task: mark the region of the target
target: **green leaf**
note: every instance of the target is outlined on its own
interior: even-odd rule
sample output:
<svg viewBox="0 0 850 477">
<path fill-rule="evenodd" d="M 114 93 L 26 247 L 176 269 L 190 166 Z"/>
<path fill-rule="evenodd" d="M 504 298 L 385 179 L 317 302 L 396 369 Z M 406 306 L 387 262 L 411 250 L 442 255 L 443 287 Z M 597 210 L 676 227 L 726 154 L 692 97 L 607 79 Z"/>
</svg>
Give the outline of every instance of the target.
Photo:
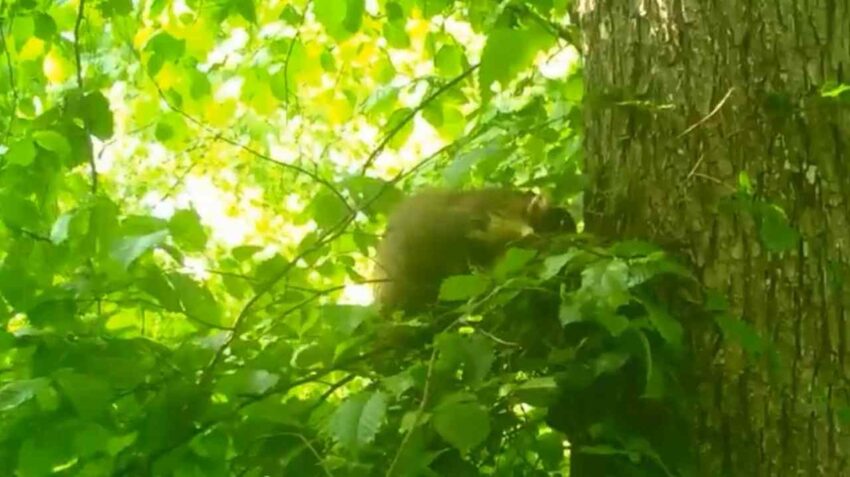
<svg viewBox="0 0 850 477">
<path fill-rule="evenodd" d="M 551 376 L 544 376 L 546 377 L 533 378 L 520 384 L 513 390 L 513 394 L 520 400 L 533 406 L 547 407 L 555 401 L 559 393 L 559 389 L 555 378 Z"/>
<path fill-rule="evenodd" d="M 453 78 L 458 76 L 463 72 L 464 66 L 464 53 L 462 49 L 454 45 L 443 45 L 437 52 L 434 58 L 434 62 L 437 70 L 440 75 L 447 78 Z"/>
<path fill-rule="evenodd" d="M 369 306 L 345 305 L 328 305 L 322 308 L 322 319 L 333 330 L 346 336 L 350 336 L 364 321 L 371 320 L 378 317 L 374 308 Z"/>
<path fill-rule="evenodd" d="M 491 341 L 479 335 L 466 337 L 456 334 L 445 333 L 438 336 L 436 346 L 440 353 L 437 365 L 438 369 L 454 371 L 462 368 L 464 382 L 474 386 L 482 383 L 490 371 L 495 358 L 495 353 Z"/>
<path fill-rule="evenodd" d="M 537 256 L 537 251 L 530 249 L 510 248 L 505 254 L 497 263 L 493 269 L 493 275 L 501 280 L 522 270 Z"/>
<path fill-rule="evenodd" d="M 490 421 L 487 413 L 478 403 L 466 402 L 456 402 L 442 405 L 436 408 L 431 422 L 437 432 L 445 441 L 462 452 L 467 452 L 482 443 L 490 433 Z"/>
<path fill-rule="evenodd" d="M 37 153 L 35 146 L 32 140 L 28 139 L 22 139 L 13 143 L 12 143 L 4 157 L 8 163 L 21 166 L 28 166 L 35 160 Z"/>
<path fill-rule="evenodd" d="M 489 286 L 489 281 L 487 277 L 480 275 L 459 275 L 449 277 L 442 282 L 439 293 L 439 299 L 443 301 L 463 301 L 477 296 L 485 292 Z"/>
<path fill-rule="evenodd" d="M 34 35 L 38 38 L 47 41 L 51 41 L 58 31 L 55 20 L 49 15 L 41 12 L 37 12 L 33 15 L 34 27 Z"/>
<path fill-rule="evenodd" d="M 14 228 L 23 229 L 30 231 L 36 231 L 39 227 L 40 211 L 34 202 L 17 194 L 0 191 L 0 219 Z"/>
<path fill-rule="evenodd" d="M 727 314 L 722 314 L 715 317 L 715 321 L 721 329 L 725 340 L 739 345 L 746 352 L 756 357 L 761 356 L 766 348 L 765 342 L 751 325 L 739 319 Z"/>
<path fill-rule="evenodd" d="M 168 231 L 162 230 L 147 235 L 126 237 L 119 240 L 112 249 L 111 256 L 119 262 L 126 270 L 132 262 L 133 262 L 143 254 L 155 248 L 163 243 L 168 236 Z"/>
<path fill-rule="evenodd" d="M 75 429 L 73 437 L 73 449 L 82 457 L 90 457 L 102 452 L 108 452 L 110 441 L 113 436 L 108 430 L 99 424 L 92 422 L 83 422 Z"/>
<path fill-rule="evenodd" d="M 386 418 L 387 399 L 383 392 L 377 391 L 369 393 L 362 393 L 348 399 L 339 407 L 331 418 L 328 429 L 333 439 L 344 447 L 350 449 L 356 449 L 371 442 L 383 424 Z"/>
<path fill-rule="evenodd" d="M 413 131 L 414 122 L 410 115 L 414 112 L 409 108 L 400 108 L 393 112 L 384 127 L 384 134 L 394 134 L 388 144 L 392 148 L 397 149 L 403 146 Z"/>
<path fill-rule="evenodd" d="M 61 134 L 52 130 L 41 130 L 33 133 L 33 138 L 36 144 L 47 150 L 55 153 L 62 158 L 70 156 L 72 149 L 68 140 Z"/>
<path fill-rule="evenodd" d="M 407 33 L 403 22 L 386 22 L 383 26 L 383 35 L 386 40 L 388 45 L 392 48 L 401 49 L 408 49 L 411 45 L 410 39 Z"/>
<path fill-rule="evenodd" d="M 97 376 L 79 373 L 68 370 L 61 370 L 57 373 L 56 381 L 63 393 L 73 405 L 79 416 L 93 420 L 105 418 L 111 411 L 112 389 L 109 383 Z"/>
<path fill-rule="evenodd" d="M 216 390 L 232 397 L 248 395 L 259 395 L 264 393 L 275 386 L 279 381 L 280 377 L 276 374 L 260 369 L 240 369 L 231 374 L 225 375 L 220 378 L 216 385 Z"/>
<path fill-rule="evenodd" d="M 798 232 L 791 226 L 784 211 L 777 206 L 770 204 L 764 204 L 759 210 L 760 223 L 759 234 L 762 241 L 769 251 L 774 252 L 782 252 L 790 250 L 796 247 L 799 242 L 800 236 Z"/>
<path fill-rule="evenodd" d="M 586 268 L 582 273 L 582 284 L 581 289 L 606 302 L 611 309 L 615 309 L 629 302 L 631 298 L 629 290 L 629 268 L 625 262 L 618 259 L 612 260 L 602 260 Z"/>
<path fill-rule="evenodd" d="M 336 31 L 342 24 L 346 17 L 348 10 L 348 2 L 344 0 L 314 0 L 313 5 L 313 10 L 317 20 L 329 31 Z"/>
<path fill-rule="evenodd" d="M 608 330 L 611 335 L 616 337 L 622 334 L 629 326 L 629 319 L 610 310 L 603 310 L 595 316 L 595 320 Z"/>
<path fill-rule="evenodd" d="M 532 65 L 537 52 L 554 44 L 554 37 L 540 27 L 531 27 L 527 29 L 518 30 L 503 28 L 496 29 L 489 34 L 481 57 L 480 76 L 480 83 L 482 98 L 487 102 L 491 95 L 491 85 L 495 82 L 500 82 L 504 87 L 522 71 Z"/>
<path fill-rule="evenodd" d="M 308 208 L 310 215 L 316 223 L 319 228 L 326 229 L 339 225 L 347 216 L 349 212 L 344 202 L 337 196 L 329 192 L 320 192 L 313 200 Z"/>
<path fill-rule="evenodd" d="M 199 252 L 205 250 L 207 239 L 207 235 L 199 216 L 194 209 L 188 209 L 184 210 L 180 210 L 174 213 L 168 223 L 169 230 L 176 243 L 185 250 L 195 252 Z"/>
<path fill-rule="evenodd" d="M 174 62 L 178 62 L 185 52 L 185 40 L 179 40 L 168 33 L 163 31 L 158 33 L 151 38 L 144 47 L 144 51 L 150 54 L 147 64 L 147 71 L 149 75 L 154 76 L 159 72 L 166 61 Z"/>
<path fill-rule="evenodd" d="M 256 8 L 253 0 L 233 0 L 230 7 L 234 10 L 247 21 L 255 25 L 257 21 Z"/>
<path fill-rule="evenodd" d="M 70 226 L 72 221 L 75 217 L 76 213 L 64 213 L 58 217 L 51 228 L 50 237 L 51 242 L 58 245 L 62 243 L 68 239 L 70 234 Z"/>
<path fill-rule="evenodd" d="M 86 127 L 93 135 L 102 140 L 110 139 L 114 132 L 114 118 L 107 99 L 101 92 L 94 92 L 84 97 L 81 103 L 82 115 Z"/>
<path fill-rule="evenodd" d="M 659 334 L 667 343 L 676 347 L 680 347 L 682 343 L 684 333 L 682 325 L 675 319 L 663 307 L 647 302 L 642 303 L 647 310 L 649 319 Z"/>
<path fill-rule="evenodd" d="M 159 268 L 152 266 L 148 266 L 137 280 L 137 286 L 143 291 L 154 297 L 161 306 L 168 311 L 177 312 L 181 311 L 180 299 L 175 288 Z"/>
<path fill-rule="evenodd" d="M 37 394 L 45 389 L 49 386 L 49 382 L 45 377 L 25 380 L 13 381 L 3 384 L 0 388 L 0 411 L 7 411 L 17 407 L 34 398 Z"/>
<path fill-rule="evenodd" d="M 204 286 L 196 282 L 186 275 L 173 273 L 169 277 L 181 302 L 183 308 L 187 316 L 191 317 L 205 323 L 216 325 L 222 325 L 222 312 L 217 302 L 211 292 Z"/>
<path fill-rule="evenodd" d="M 564 254 L 548 256 L 544 260 L 544 269 L 541 276 L 545 281 L 559 274 L 564 267 L 575 257 L 576 253 L 577 252 L 571 251 Z"/>
</svg>

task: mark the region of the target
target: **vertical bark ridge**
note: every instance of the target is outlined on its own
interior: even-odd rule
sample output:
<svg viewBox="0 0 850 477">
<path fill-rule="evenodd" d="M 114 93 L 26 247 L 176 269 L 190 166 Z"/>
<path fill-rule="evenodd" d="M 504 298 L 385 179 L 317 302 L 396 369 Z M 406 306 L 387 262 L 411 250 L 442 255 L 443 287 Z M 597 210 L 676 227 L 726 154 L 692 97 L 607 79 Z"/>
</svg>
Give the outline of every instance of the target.
<svg viewBox="0 0 850 477">
<path fill-rule="evenodd" d="M 588 229 L 603 236 L 650 238 L 689 258 L 699 271 L 705 284 L 729 296 L 731 314 L 751 325 L 765 339 L 766 347 L 754 356 L 735 346 L 716 347 L 717 336 L 709 332 L 692 337 L 703 404 L 694 420 L 703 475 L 790 476 L 849 476 L 850 424 L 846 415 L 850 400 L 847 342 L 850 289 L 850 109 L 819 95 L 832 82 L 850 81 L 850 0 L 717 0 L 710 2 L 695 0 L 581 0 L 577 6 L 586 37 L 587 109 L 586 171 L 593 182 L 586 199 Z M 724 206 L 734 194 L 740 172 L 753 179 L 755 199 L 780 206 L 803 241 L 783 253 L 770 252 L 761 239 L 759 218 Z M 681 133 L 704 118 L 733 86 L 733 93 L 716 114 L 682 137 Z"/>
</svg>

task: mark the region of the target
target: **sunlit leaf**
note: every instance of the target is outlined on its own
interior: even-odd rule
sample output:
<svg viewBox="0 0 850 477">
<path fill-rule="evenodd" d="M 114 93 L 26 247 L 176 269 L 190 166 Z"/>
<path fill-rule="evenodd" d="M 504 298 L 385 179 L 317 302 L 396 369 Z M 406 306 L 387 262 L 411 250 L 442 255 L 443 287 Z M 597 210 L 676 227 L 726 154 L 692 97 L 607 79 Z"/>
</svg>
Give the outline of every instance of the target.
<svg viewBox="0 0 850 477">
<path fill-rule="evenodd" d="M 14 143 L 13 142 L 4 156 L 3 156 L 8 163 L 23 166 L 28 166 L 35 160 L 37 152 L 35 147 L 32 141 L 28 139 L 22 139 Z"/>
<path fill-rule="evenodd" d="M 554 43 L 554 37 L 541 28 L 532 26 L 528 28 L 519 30 L 504 28 L 496 29 L 489 34 L 482 54 L 480 72 L 480 85 L 483 97 L 486 101 L 491 95 L 491 85 L 495 82 L 499 82 L 504 86 L 522 71 L 530 66 L 536 55 L 539 51 L 550 46 Z"/>
<path fill-rule="evenodd" d="M 386 419 L 387 398 L 381 391 L 367 393 L 362 393 L 348 399 L 336 410 L 329 423 L 329 431 L 333 439 L 348 449 L 355 449 L 371 442 Z"/>
<path fill-rule="evenodd" d="M 206 231 L 201 223 L 199 215 L 191 209 L 177 211 L 170 219 L 168 225 L 170 232 L 176 243 L 188 251 L 200 251 L 204 250 L 207 240 Z"/>
<path fill-rule="evenodd" d="M 439 295 L 440 300 L 447 301 L 458 301 L 467 300 L 482 294 L 489 288 L 489 281 L 486 276 L 478 275 L 460 275 L 449 277 L 444 280 L 441 285 Z"/>
<path fill-rule="evenodd" d="M 168 231 L 161 230 L 147 235 L 139 236 L 132 236 L 123 238 L 116 243 L 112 252 L 112 256 L 126 269 L 129 265 L 143 254 L 162 244 L 168 236 Z"/>
</svg>

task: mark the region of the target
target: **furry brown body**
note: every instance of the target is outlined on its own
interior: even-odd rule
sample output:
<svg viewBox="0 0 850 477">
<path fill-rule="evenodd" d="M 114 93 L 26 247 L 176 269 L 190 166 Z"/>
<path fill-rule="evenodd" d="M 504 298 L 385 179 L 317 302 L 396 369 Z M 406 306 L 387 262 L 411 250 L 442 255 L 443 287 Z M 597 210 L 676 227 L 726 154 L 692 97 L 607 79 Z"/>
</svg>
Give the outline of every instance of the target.
<svg viewBox="0 0 850 477">
<path fill-rule="evenodd" d="M 575 226 L 568 212 L 564 209 L 550 206 L 544 197 L 531 193 L 508 189 L 483 189 L 471 191 L 432 190 L 420 193 L 402 202 L 389 217 L 387 229 L 378 249 L 377 260 L 379 278 L 386 280 L 377 286 L 376 299 L 384 311 L 403 310 L 409 312 L 419 311 L 436 301 L 441 281 L 449 276 L 467 273 L 474 267 L 487 267 L 514 242 L 533 232 L 574 231 Z"/>
</svg>

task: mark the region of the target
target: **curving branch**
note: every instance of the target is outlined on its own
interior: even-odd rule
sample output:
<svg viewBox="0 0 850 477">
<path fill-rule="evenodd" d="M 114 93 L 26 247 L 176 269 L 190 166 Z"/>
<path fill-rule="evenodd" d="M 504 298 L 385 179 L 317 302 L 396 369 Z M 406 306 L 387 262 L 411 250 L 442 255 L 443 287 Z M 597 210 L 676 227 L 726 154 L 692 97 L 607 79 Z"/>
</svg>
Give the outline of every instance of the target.
<svg viewBox="0 0 850 477">
<path fill-rule="evenodd" d="M 366 160 L 361 169 L 361 174 L 365 174 L 377 158 L 377 157 L 386 147 L 393 137 L 397 134 L 421 111 L 437 98 L 472 74 L 478 68 L 480 64 L 475 64 L 442 86 L 421 102 L 406 116 L 393 127 L 388 132 Z"/>
</svg>

